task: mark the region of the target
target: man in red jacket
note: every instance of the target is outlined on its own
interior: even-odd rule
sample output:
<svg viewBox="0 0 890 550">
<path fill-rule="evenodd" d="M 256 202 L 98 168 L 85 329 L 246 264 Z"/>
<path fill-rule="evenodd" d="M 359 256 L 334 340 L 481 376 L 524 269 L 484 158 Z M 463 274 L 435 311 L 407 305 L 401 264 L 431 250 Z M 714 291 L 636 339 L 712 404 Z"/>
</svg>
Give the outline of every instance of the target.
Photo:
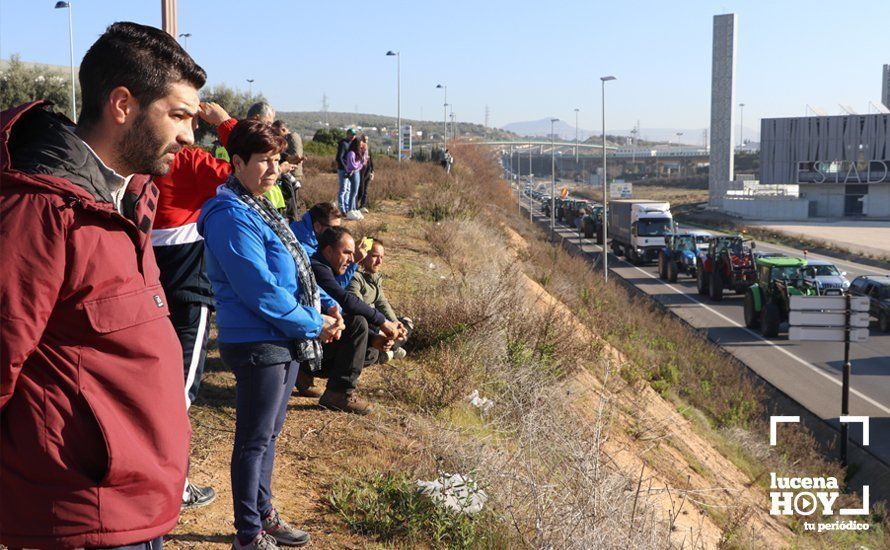
<svg viewBox="0 0 890 550">
<path fill-rule="evenodd" d="M 0 113 L 0 237 L 4 256 L 0 281 L 0 543 L 13 547 L 44 548 L 157 548 L 178 519 L 187 461 L 190 430 L 183 398 L 181 347 L 171 324 L 149 236 L 159 192 L 145 175 L 164 175 L 180 149 L 194 142 L 191 121 L 198 109 L 198 91 L 207 75 L 169 35 L 155 28 L 132 23 L 113 23 L 90 49 L 79 66 L 83 109 L 76 128 L 41 101 Z"/>
</svg>

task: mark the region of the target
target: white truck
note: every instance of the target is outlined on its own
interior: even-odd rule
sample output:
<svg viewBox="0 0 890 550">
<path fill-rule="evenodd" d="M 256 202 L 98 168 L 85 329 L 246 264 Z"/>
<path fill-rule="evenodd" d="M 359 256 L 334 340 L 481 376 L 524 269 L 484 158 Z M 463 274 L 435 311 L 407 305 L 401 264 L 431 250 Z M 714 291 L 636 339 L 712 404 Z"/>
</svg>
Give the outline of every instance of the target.
<svg viewBox="0 0 890 550">
<path fill-rule="evenodd" d="M 669 202 L 633 199 L 610 200 L 608 207 L 608 235 L 611 239 L 611 249 L 617 255 L 621 255 L 634 264 L 656 261 L 660 251 L 665 245 L 665 236 L 673 231 L 673 221 Z"/>
</svg>

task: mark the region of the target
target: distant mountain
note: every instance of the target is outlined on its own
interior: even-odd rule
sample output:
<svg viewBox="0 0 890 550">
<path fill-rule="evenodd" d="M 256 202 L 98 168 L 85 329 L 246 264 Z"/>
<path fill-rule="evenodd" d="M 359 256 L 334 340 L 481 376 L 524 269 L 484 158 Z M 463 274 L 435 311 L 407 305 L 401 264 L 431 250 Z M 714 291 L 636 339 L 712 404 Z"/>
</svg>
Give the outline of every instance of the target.
<svg viewBox="0 0 890 550">
<path fill-rule="evenodd" d="M 644 141 L 677 143 L 678 138 L 677 133 L 682 132 L 678 142 L 688 145 L 703 145 L 704 136 L 703 132 L 704 128 L 641 128 L 637 138 Z M 524 137 L 540 136 L 538 137 L 550 136 L 550 117 L 531 121 L 515 122 L 504 125 L 503 129 Z M 561 120 L 554 124 L 554 132 L 559 138 L 570 141 L 575 139 L 575 126 Z M 744 137 L 745 141 L 760 141 L 759 129 L 744 127 Z M 608 136 L 632 136 L 632 129 L 607 129 Z M 579 137 L 581 141 L 600 135 L 600 132 L 579 128 Z"/>
<path fill-rule="evenodd" d="M 378 136 L 382 135 L 385 129 L 387 133 L 394 134 L 397 123 L 396 117 L 365 113 L 325 112 L 294 112 L 280 111 L 277 115 L 286 122 L 291 130 L 299 131 L 303 136 L 312 136 L 316 130 L 327 127 L 344 129 L 348 127 L 358 128 L 361 132 Z M 510 137 L 498 129 L 487 129 L 478 124 L 455 121 L 457 135 L 500 137 Z M 441 136 L 443 129 L 443 121 L 421 121 L 403 118 L 402 125 L 410 124 L 415 132 L 423 132 L 424 139 Z"/>
<path fill-rule="evenodd" d="M 540 120 L 509 123 L 502 127 L 503 130 L 514 133 L 522 137 L 549 136 L 551 132 L 551 118 L 538 119 Z M 569 140 L 575 140 L 575 127 L 562 120 L 554 122 L 553 131 L 560 139 Z M 579 139 L 583 141 L 596 134 L 588 130 L 579 129 Z"/>
</svg>

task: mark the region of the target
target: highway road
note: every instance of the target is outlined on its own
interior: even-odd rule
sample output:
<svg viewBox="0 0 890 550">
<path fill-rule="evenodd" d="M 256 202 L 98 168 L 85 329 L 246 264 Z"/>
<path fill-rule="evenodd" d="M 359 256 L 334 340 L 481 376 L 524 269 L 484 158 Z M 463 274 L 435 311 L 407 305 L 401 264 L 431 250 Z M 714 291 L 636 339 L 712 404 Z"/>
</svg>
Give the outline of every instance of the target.
<svg viewBox="0 0 890 550">
<path fill-rule="evenodd" d="M 743 295 L 727 293 L 722 302 L 712 302 L 709 298 L 698 295 L 694 279 L 681 275 L 677 283 L 669 283 L 658 278 L 655 265 L 635 266 L 610 253 L 609 258 L 610 273 L 621 277 L 652 297 L 693 326 L 706 331 L 708 338 L 734 355 L 760 376 L 815 414 L 836 426 L 841 407 L 843 354 L 843 343 L 829 342 L 796 342 L 787 340 L 787 332 L 781 332 L 778 338 L 767 339 L 743 325 Z M 867 450 L 890 466 L 890 333 L 881 333 L 873 319 L 868 342 L 851 344 L 852 375 L 851 379 L 850 414 L 870 416 L 870 445 Z M 856 276 L 886 274 L 890 271 L 810 253 L 809 258 L 830 260 L 851 279 Z M 585 239 L 566 226 L 558 225 L 558 234 L 578 246 L 594 260 L 603 251 L 592 239 Z M 758 242 L 757 250 L 800 256 L 800 251 L 782 246 Z M 862 431 L 858 424 L 850 424 L 851 439 L 860 443 Z M 550 218 L 544 218 L 535 204 L 535 221 L 546 226 Z"/>
</svg>

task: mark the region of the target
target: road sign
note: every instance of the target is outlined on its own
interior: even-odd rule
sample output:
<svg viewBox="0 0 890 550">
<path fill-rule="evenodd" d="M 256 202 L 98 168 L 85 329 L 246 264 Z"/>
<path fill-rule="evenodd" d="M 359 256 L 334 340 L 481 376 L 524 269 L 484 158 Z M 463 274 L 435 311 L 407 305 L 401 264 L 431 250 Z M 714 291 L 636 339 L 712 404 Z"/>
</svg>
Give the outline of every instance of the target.
<svg viewBox="0 0 890 550">
<path fill-rule="evenodd" d="M 632 198 L 633 186 L 631 182 L 614 182 L 609 185 L 610 198 L 615 199 L 627 199 Z"/>
<path fill-rule="evenodd" d="M 404 125 L 400 128 L 399 135 L 399 153 L 402 159 L 410 159 L 412 155 L 412 125 Z"/>
<path fill-rule="evenodd" d="M 832 342 L 844 342 L 846 329 L 843 327 L 813 327 L 791 326 L 789 329 L 789 340 L 813 341 Z M 867 328 L 852 328 L 850 331 L 850 342 L 857 343 L 868 341 L 869 331 Z"/>
<path fill-rule="evenodd" d="M 793 311 L 823 311 L 828 310 L 833 311 L 844 312 L 847 307 L 847 296 L 790 296 L 790 309 Z M 869 301 L 868 297 L 860 296 L 850 297 L 850 310 L 856 312 L 867 312 L 869 309 Z"/>
<path fill-rule="evenodd" d="M 789 325 L 794 326 L 821 327 L 846 327 L 846 313 L 842 311 L 833 312 L 813 311 L 799 311 L 791 310 L 789 317 Z M 869 324 L 869 317 L 868 312 L 853 312 L 850 316 L 850 326 L 856 328 L 868 328 Z"/>
<path fill-rule="evenodd" d="M 865 297 L 846 296 L 790 296 L 789 340 L 819 341 L 826 342 L 844 342 L 844 361 L 842 373 L 842 397 L 841 410 L 842 418 L 849 414 L 849 398 L 852 367 L 850 359 L 850 343 L 867 341 L 869 335 L 868 322 L 869 299 Z M 846 466 L 849 435 L 846 423 L 842 423 L 840 452 L 842 464 Z"/>
</svg>

